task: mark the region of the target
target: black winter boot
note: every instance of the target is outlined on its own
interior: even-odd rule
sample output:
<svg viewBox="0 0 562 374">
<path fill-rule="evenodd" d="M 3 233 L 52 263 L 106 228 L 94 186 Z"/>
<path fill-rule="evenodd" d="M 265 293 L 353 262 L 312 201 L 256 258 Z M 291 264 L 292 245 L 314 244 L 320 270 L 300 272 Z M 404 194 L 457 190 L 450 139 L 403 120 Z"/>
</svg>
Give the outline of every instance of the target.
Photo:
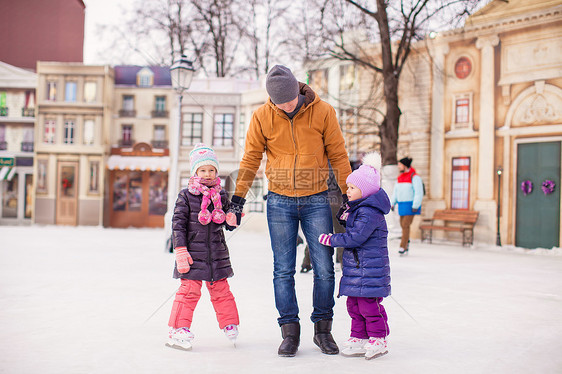
<svg viewBox="0 0 562 374">
<path fill-rule="evenodd" d="M 339 353 L 339 349 L 337 345 L 332 336 L 331 332 L 332 320 L 322 320 L 314 323 L 314 337 L 313 342 L 321 349 L 322 353 L 327 354 L 334 355 Z"/>
<path fill-rule="evenodd" d="M 281 325 L 281 329 L 282 333 L 283 341 L 279 347 L 278 351 L 278 355 L 284 357 L 294 357 L 298 349 L 300 342 L 300 326 L 299 322 L 294 322 Z"/>
</svg>

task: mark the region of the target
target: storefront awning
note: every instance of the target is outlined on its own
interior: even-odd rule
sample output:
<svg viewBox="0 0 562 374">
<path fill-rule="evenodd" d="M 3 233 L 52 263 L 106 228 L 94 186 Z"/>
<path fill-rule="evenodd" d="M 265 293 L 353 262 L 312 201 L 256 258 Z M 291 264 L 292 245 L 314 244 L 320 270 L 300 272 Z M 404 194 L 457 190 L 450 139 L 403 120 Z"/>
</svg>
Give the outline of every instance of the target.
<svg viewBox="0 0 562 374">
<path fill-rule="evenodd" d="M 11 181 L 14 176 L 16 172 L 16 167 L 12 166 L 2 166 L 0 169 L 0 181 L 2 180 L 6 180 Z"/>
<path fill-rule="evenodd" d="M 108 160 L 107 166 L 109 170 L 139 170 L 143 171 L 147 170 L 156 171 L 167 171 L 170 166 L 170 160 L 169 156 L 164 156 L 160 157 L 156 156 L 147 157 L 139 156 L 127 156 L 111 155 Z"/>
</svg>

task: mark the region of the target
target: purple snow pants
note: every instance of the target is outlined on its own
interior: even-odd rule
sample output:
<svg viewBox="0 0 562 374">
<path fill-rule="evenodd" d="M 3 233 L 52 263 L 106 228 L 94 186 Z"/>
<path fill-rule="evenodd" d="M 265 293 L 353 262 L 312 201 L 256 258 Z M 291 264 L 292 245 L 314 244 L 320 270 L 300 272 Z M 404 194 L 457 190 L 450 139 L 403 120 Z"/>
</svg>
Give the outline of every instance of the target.
<svg viewBox="0 0 562 374">
<path fill-rule="evenodd" d="M 347 299 L 347 306 L 348 312 L 352 320 L 351 327 L 351 332 L 350 336 L 361 339 L 367 339 L 370 337 L 382 338 L 389 335 L 389 328 L 387 320 L 387 315 L 385 309 L 381 303 L 384 298 L 375 298 L 355 297 L 349 296 Z"/>
</svg>

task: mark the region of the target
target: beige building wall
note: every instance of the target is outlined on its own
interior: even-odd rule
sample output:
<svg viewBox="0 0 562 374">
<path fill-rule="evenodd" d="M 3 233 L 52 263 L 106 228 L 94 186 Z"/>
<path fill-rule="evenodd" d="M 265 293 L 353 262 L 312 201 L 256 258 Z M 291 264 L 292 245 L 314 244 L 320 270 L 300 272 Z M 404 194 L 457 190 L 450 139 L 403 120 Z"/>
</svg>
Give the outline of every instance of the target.
<svg viewBox="0 0 562 374">
<path fill-rule="evenodd" d="M 243 145 L 240 139 L 242 126 L 246 125 L 251 117 L 247 117 L 247 112 L 242 109 L 242 93 L 259 87 L 259 82 L 240 80 L 228 78 L 211 78 L 207 79 L 194 79 L 189 89 L 184 95 L 182 107 L 182 122 L 185 127 L 191 113 L 200 113 L 202 117 L 202 142 L 212 147 L 219 158 L 220 164 L 220 176 L 224 178 L 228 188 L 234 182 L 227 178 L 232 172 L 237 172 L 241 153 L 243 152 Z M 216 115 L 232 115 L 232 131 L 228 131 L 224 134 L 232 137 L 232 144 L 222 145 L 216 139 Z M 190 173 L 189 160 L 189 154 L 194 145 L 181 145 L 179 158 L 180 162 L 179 170 L 182 186 L 186 183 Z"/>
<path fill-rule="evenodd" d="M 83 225 L 101 225 L 103 221 L 104 173 L 106 156 L 108 149 L 106 141 L 110 114 L 112 109 L 113 71 L 109 66 L 91 66 L 75 63 L 37 62 L 38 81 L 37 100 L 38 107 L 37 124 L 35 131 L 35 154 L 34 179 L 40 187 L 36 187 L 35 200 L 35 213 L 34 222 L 42 224 L 56 224 L 62 212 L 57 209 L 57 201 L 60 197 L 60 184 L 59 165 L 66 162 L 77 163 L 77 172 L 75 178 L 77 185 L 76 205 L 74 209 L 75 218 L 72 224 Z M 73 144 L 64 144 L 65 123 L 68 119 L 75 122 Z M 65 100 L 66 82 L 76 82 L 76 99 L 71 102 Z M 54 123 L 54 137 L 52 143 L 46 140 L 45 128 L 47 121 Z M 93 123 L 93 144 L 89 144 L 85 122 Z M 56 93 L 49 101 L 47 85 L 51 82 L 56 83 Z M 95 94 L 91 96 L 85 93 L 85 86 L 87 82 L 95 84 Z M 92 163 L 97 165 L 94 175 L 91 174 Z"/>
<path fill-rule="evenodd" d="M 35 112 L 35 90 L 37 83 L 37 77 L 35 73 L 0 62 L 0 158 L 2 162 L 0 166 L 0 224 L 15 225 L 32 223 L 33 211 L 33 163 Z"/>
<path fill-rule="evenodd" d="M 426 214 L 431 215 L 435 209 L 449 208 L 451 204 L 451 163 L 453 157 L 471 157 L 469 208 L 480 213 L 475 232 L 475 241 L 495 243 L 496 239 L 498 179 L 496 172 L 500 166 L 503 170 L 500 197 L 500 234 L 503 244 L 514 244 L 517 229 L 516 214 L 516 202 L 519 185 L 517 181 L 517 148 L 519 144 L 562 140 L 562 114 L 559 110 L 562 106 L 562 59 L 560 55 L 562 24 L 562 3 L 548 0 L 534 2 L 514 1 L 508 3 L 495 0 L 469 19 L 464 28 L 443 33 L 434 40 L 428 40 L 433 58 L 433 93 L 431 182 L 442 186 L 442 190 L 431 189 L 431 197 Z M 459 124 L 455 119 L 456 100 L 464 98 L 470 101 L 468 123 Z M 463 58 L 470 60 L 471 70 L 467 77 L 459 78 L 455 71 L 456 64 Z M 452 239 L 454 234 L 443 236 Z"/>
<path fill-rule="evenodd" d="M 165 139 L 170 139 L 170 124 L 173 107 L 177 108 L 176 96 L 171 87 L 129 87 L 116 85 L 115 90 L 113 105 L 116 109 L 112 116 L 113 122 L 110 133 L 110 145 L 117 148 L 121 139 L 122 125 L 133 125 L 133 143 L 144 142 L 152 144 L 155 139 L 154 134 L 154 126 L 164 126 L 166 134 Z M 123 96 L 134 96 L 134 116 L 123 114 Z M 166 110 L 162 113 L 155 114 L 155 103 L 158 96 L 165 97 Z"/>
<path fill-rule="evenodd" d="M 345 140 L 350 161 L 359 163 L 364 154 L 373 151 L 380 151 L 380 141 L 378 125 L 382 122 L 385 109 L 382 75 L 369 69 L 354 65 L 350 62 L 333 59 L 325 59 L 308 64 L 309 74 L 309 84 L 320 96 L 333 105 L 336 110 Z M 424 43 L 418 43 L 413 46 L 412 53 L 403 69 L 399 86 L 399 101 L 402 112 L 399 128 L 398 151 L 398 159 L 407 156 L 413 158 L 413 166 L 423 179 L 427 189 L 431 188 L 429 181 L 430 159 L 430 133 L 431 111 L 431 86 L 432 82 L 431 59 Z M 396 166 L 383 169 L 383 187 L 391 196 L 398 173 Z M 389 229 L 393 235 L 399 235 L 400 229 L 397 214 L 393 212 L 387 216 Z M 375 62 L 380 51 L 379 45 L 369 45 L 364 49 L 371 51 Z M 413 238 L 419 237 L 418 224 L 420 217 L 416 217 L 411 232 Z"/>
</svg>

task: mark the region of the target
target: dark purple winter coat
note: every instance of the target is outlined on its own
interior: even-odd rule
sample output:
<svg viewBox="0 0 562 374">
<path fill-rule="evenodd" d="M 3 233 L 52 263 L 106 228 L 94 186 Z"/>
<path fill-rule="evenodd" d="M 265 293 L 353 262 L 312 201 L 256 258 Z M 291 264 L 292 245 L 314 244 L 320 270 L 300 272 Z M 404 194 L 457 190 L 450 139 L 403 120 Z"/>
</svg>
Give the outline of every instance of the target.
<svg viewBox="0 0 562 374">
<path fill-rule="evenodd" d="M 176 203 L 172 220 L 173 242 L 173 248 L 185 246 L 193 259 L 193 263 L 188 273 L 179 273 L 175 264 L 174 271 L 174 278 L 197 280 L 214 281 L 234 276 L 229 257 L 229 252 L 225 240 L 223 226 L 212 222 L 207 225 L 202 225 L 197 218 L 201 209 L 202 195 L 194 195 L 188 192 L 188 189 L 184 189 L 179 193 Z M 225 192 L 221 190 L 221 200 L 225 213 L 228 209 L 229 202 Z M 209 209 L 212 213 L 214 204 L 210 203 Z"/>
<path fill-rule="evenodd" d="M 390 295 L 390 270 L 387 243 L 388 231 L 384 215 L 389 213 L 391 207 L 389 198 L 384 190 L 380 189 L 377 193 L 362 199 L 349 202 L 349 215 L 347 221 L 345 233 L 331 235 L 331 246 L 344 248 L 342 263 L 342 277 L 340 282 L 339 295 L 374 298 L 375 297 L 385 297 Z"/>
</svg>

